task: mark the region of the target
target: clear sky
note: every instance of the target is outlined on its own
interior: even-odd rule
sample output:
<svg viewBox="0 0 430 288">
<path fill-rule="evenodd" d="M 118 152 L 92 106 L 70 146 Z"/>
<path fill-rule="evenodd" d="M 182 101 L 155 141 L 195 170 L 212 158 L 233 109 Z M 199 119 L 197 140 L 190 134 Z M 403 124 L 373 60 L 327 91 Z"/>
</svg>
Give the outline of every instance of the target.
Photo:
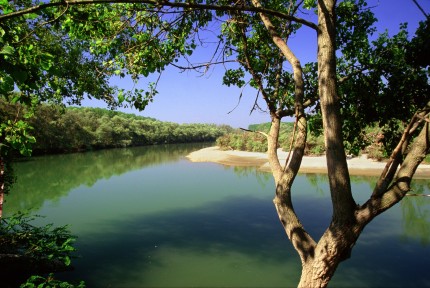
<svg viewBox="0 0 430 288">
<path fill-rule="evenodd" d="M 121 111 L 154 118 L 159 120 L 180 123 L 204 123 L 227 124 L 233 127 L 240 127 L 247 128 L 249 124 L 267 122 L 271 120 L 266 112 L 255 111 L 250 114 L 256 95 L 256 91 L 252 89 L 244 89 L 239 104 L 239 100 L 242 90 L 235 87 L 229 87 L 222 85 L 222 77 L 225 70 L 221 65 L 211 70 L 204 76 L 191 71 L 181 73 L 175 68 L 169 67 L 164 71 L 158 84 L 158 94 L 145 110 L 140 112 L 134 109 L 120 109 Z M 413 36 L 419 22 L 426 18 L 412 0 L 367 0 L 369 6 L 375 6 L 373 10 L 378 20 L 377 24 L 378 32 L 382 33 L 387 29 L 391 36 L 398 31 L 399 24 L 405 22 L 409 23 L 410 36 Z M 303 64 L 309 61 L 316 61 L 316 34 L 308 29 L 298 36 L 290 40 L 290 45 Z M 211 49 L 201 49 L 197 52 L 196 57 L 209 60 L 211 56 Z M 119 81 L 115 80 L 114 84 L 124 89 L 133 88 L 132 82 L 123 79 Z M 416 0 L 428 15 L 430 13 L 430 0 Z M 107 107 L 99 102 L 93 100 L 82 103 L 86 106 Z M 145 88 L 148 80 L 143 78 L 139 83 L 140 87 Z M 259 101 L 261 107 L 265 109 L 263 101 Z"/>
</svg>

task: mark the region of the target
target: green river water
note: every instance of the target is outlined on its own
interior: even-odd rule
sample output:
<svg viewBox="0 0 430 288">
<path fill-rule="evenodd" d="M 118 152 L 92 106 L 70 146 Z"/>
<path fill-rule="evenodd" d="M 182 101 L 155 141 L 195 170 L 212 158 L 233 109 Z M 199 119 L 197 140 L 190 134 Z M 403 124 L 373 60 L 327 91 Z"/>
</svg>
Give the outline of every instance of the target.
<svg viewBox="0 0 430 288">
<path fill-rule="evenodd" d="M 6 199 L 5 214 L 31 209 L 32 213 L 47 216 L 38 222 L 60 225 L 69 224 L 73 234 L 78 236 L 76 244 L 78 258 L 73 260 L 74 271 L 58 274 L 59 278 L 70 281 L 85 280 L 87 287 L 292 287 L 297 285 L 300 275 L 300 261 L 283 230 L 273 205 L 274 185 L 271 175 L 252 168 L 227 167 L 212 163 L 192 163 L 184 157 L 192 151 L 202 148 L 204 144 L 190 145 L 170 145 L 108 150 L 77 154 L 37 157 L 15 164 L 18 181 Z M 380 216 L 367 226 L 353 250 L 351 259 L 341 263 L 331 283 L 330 287 L 430 287 L 430 197 L 407 197 L 402 202 Z M 295 181 L 293 199 L 296 211 L 313 237 L 318 238 L 330 222 L 331 208 L 326 175 L 312 174 L 300 174 Z M 376 179 L 371 177 L 352 177 L 354 196 L 357 203 L 363 203 L 371 191 Z M 416 180 L 413 187 L 415 193 L 430 194 L 430 180 Z"/>
</svg>

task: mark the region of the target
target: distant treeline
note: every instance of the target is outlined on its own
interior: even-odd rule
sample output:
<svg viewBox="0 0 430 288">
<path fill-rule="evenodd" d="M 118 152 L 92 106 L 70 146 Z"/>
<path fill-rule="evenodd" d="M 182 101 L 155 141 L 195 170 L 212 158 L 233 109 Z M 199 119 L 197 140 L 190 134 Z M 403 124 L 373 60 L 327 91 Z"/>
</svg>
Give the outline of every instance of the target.
<svg viewBox="0 0 430 288">
<path fill-rule="evenodd" d="M 216 142 L 221 148 L 226 150 L 230 149 L 237 150 L 259 152 L 267 152 L 267 138 L 257 131 L 268 133 L 272 124 L 268 121 L 267 123 L 255 124 L 249 125 L 248 130 L 251 131 L 236 130 L 219 137 Z M 387 158 L 384 147 L 381 142 L 381 138 L 383 138 L 380 128 L 374 125 L 369 125 L 363 132 L 363 141 L 359 153 L 364 153 L 368 155 L 368 157 L 379 160 Z M 323 155 L 325 152 L 324 138 L 323 134 L 316 135 L 312 133 L 308 132 L 304 154 L 311 156 Z M 286 151 L 290 151 L 291 140 L 294 134 L 294 122 L 282 122 L 280 128 L 279 147 Z M 347 148 L 349 143 L 344 143 Z"/>
<path fill-rule="evenodd" d="M 268 121 L 267 123 L 255 124 L 249 125 L 248 130 L 251 131 L 236 130 L 219 137 L 217 140 L 217 145 L 226 150 L 230 149 L 237 150 L 257 152 L 267 152 L 267 140 L 265 136 L 258 132 L 268 133 L 272 124 Z M 289 152 L 291 139 L 293 134 L 294 126 L 294 122 L 282 122 L 280 128 L 279 147 Z M 324 144 L 322 135 L 320 136 L 308 135 L 308 139 L 305 150 L 305 155 L 320 155 L 324 153 Z M 256 132 L 249 132 L 254 131 Z"/>
<path fill-rule="evenodd" d="M 172 143 L 206 142 L 215 140 L 220 136 L 232 130 L 231 126 L 208 124 L 180 124 L 168 122 L 164 122 L 151 118 L 99 108 L 71 107 L 66 108 L 52 105 L 41 105 L 32 117 L 26 120 L 34 129 L 31 134 L 36 137 L 36 142 L 33 146 L 33 154 L 54 153 L 70 152 L 110 148 Z M 19 106 L 0 103 L 0 118 L 2 122 L 8 119 L 16 119 L 17 115 L 21 115 Z"/>
<path fill-rule="evenodd" d="M 387 130 L 384 131 L 384 127 L 380 127 L 374 123 L 370 123 L 364 130 L 359 142 L 355 147 L 346 141 L 344 144 L 348 153 L 353 155 L 366 154 L 370 158 L 380 161 L 389 157 L 384 140 L 390 137 L 394 138 L 394 143 L 396 143 L 396 134 L 399 139 L 403 128 L 402 123 L 399 122 L 397 131 Z M 268 133 L 271 126 L 271 122 L 266 123 L 249 125 L 248 130 L 251 131 L 235 130 L 221 136 L 216 141 L 217 145 L 226 150 L 232 149 L 246 151 L 263 152 L 267 152 L 267 138 L 257 131 Z M 325 153 L 324 137 L 322 133 L 316 135 L 312 133 L 308 132 L 306 145 L 304 150 L 305 155 L 321 155 Z M 279 139 L 279 147 L 285 151 L 289 151 L 294 128 L 294 122 L 283 122 L 281 125 L 281 131 Z M 429 155 L 424 161 L 427 163 L 430 161 Z M 358 146 L 359 150 L 353 150 Z"/>
</svg>

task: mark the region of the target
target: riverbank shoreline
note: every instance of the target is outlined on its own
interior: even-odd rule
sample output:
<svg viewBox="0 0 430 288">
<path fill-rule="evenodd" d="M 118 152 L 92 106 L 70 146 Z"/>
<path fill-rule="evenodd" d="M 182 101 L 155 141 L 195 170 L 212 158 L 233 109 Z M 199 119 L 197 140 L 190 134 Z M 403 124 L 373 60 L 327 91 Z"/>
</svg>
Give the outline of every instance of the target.
<svg viewBox="0 0 430 288">
<path fill-rule="evenodd" d="M 268 161 L 267 153 L 255 152 L 249 152 L 233 150 L 222 150 L 216 146 L 196 150 L 186 156 L 191 162 L 211 162 L 229 166 L 240 166 L 257 167 L 260 171 L 270 172 L 271 170 Z M 385 167 L 386 163 L 382 161 L 380 162 L 368 159 L 366 155 L 358 157 L 352 157 L 347 159 L 349 170 L 351 175 L 370 176 L 379 176 Z M 327 173 L 326 159 L 325 156 L 304 156 L 299 173 Z M 430 178 L 430 165 L 426 164 L 421 164 L 418 168 L 415 174 L 415 178 Z M 285 163 L 288 153 L 279 149 L 278 152 L 278 157 L 281 163 Z"/>
</svg>

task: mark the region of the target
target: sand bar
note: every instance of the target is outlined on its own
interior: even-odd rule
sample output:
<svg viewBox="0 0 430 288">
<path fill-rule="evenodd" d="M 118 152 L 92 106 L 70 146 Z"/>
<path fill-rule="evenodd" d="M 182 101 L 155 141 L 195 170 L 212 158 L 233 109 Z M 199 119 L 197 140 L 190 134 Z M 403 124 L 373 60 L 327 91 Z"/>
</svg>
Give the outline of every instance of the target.
<svg viewBox="0 0 430 288">
<path fill-rule="evenodd" d="M 270 167 L 268 161 L 267 153 L 253 152 L 248 152 L 233 150 L 222 151 L 217 146 L 205 148 L 191 153 L 186 157 L 193 162 L 212 162 L 230 166 L 254 166 L 261 170 L 270 172 Z M 379 176 L 386 164 L 385 162 L 380 162 L 368 159 L 366 155 L 362 155 L 364 156 L 348 158 L 347 162 L 351 175 L 360 175 Z M 304 156 L 299 173 L 327 173 L 326 159 L 325 156 Z M 420 178 L 430 178 L 430 165 L 425 164 L 421 164 L 416 171 L 415 177 Z M 281 163 L 284 163 L 289 153 L 278 149 L 278 157 Z"/>
</svg>

